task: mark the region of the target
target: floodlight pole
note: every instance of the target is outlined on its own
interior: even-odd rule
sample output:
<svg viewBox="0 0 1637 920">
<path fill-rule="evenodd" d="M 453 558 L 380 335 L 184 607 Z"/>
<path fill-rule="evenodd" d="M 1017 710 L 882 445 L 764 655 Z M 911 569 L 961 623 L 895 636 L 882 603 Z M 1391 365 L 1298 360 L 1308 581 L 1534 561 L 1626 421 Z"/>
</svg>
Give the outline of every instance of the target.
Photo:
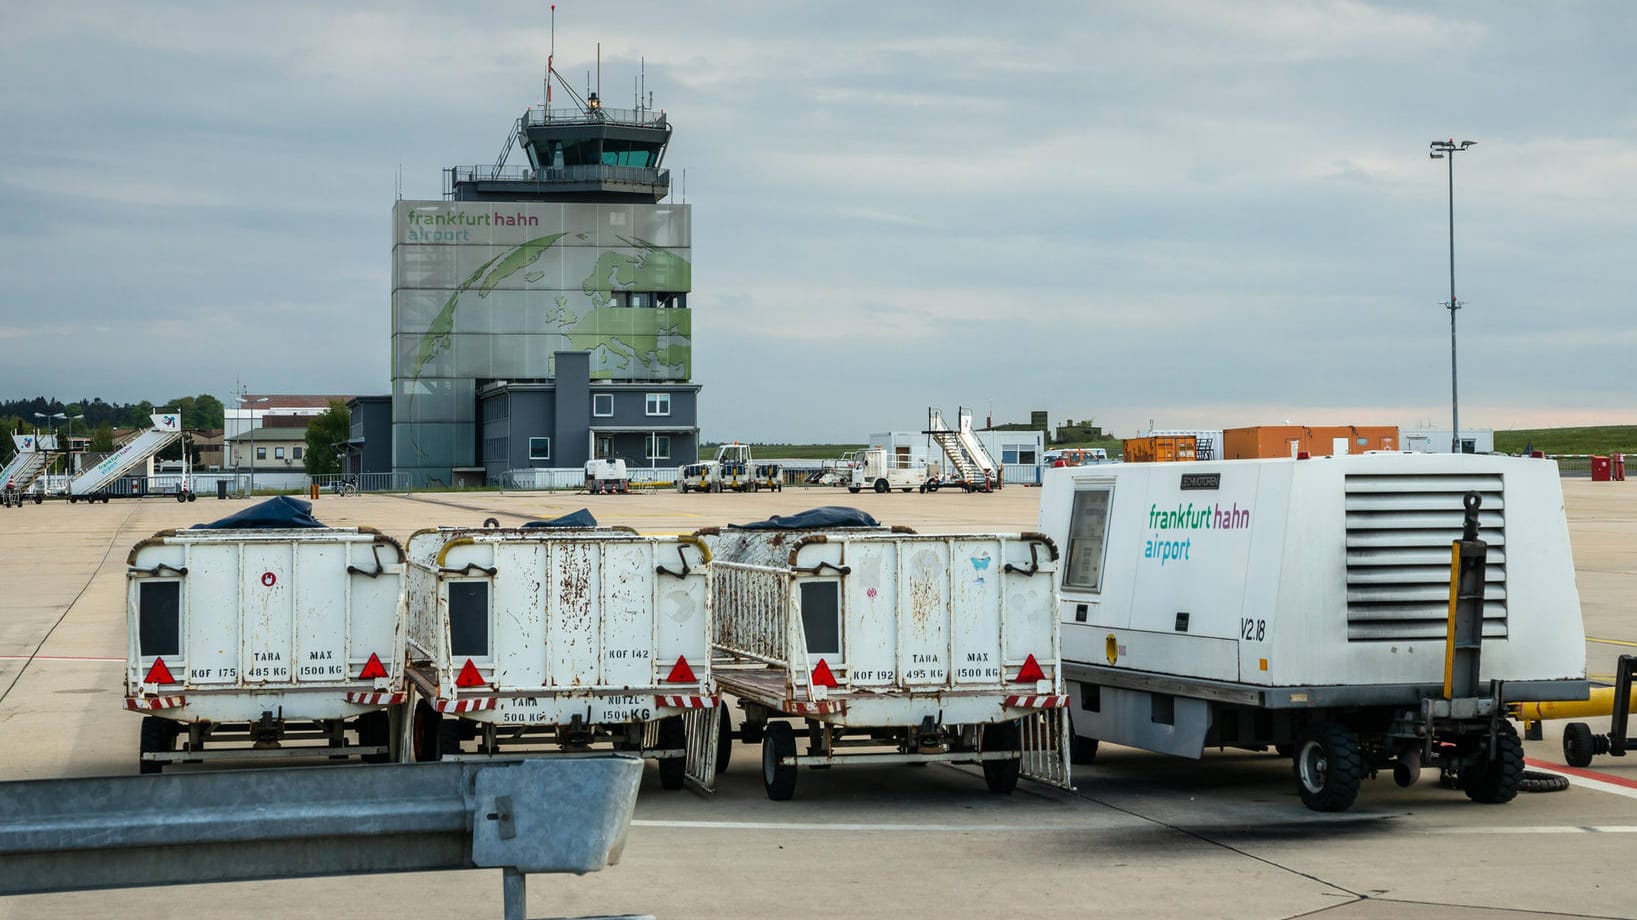
<svg viewBox="0 0 1637 920">
<path fill-rule="evenodd" d="M 1458 144 L 1450 140 L 1431 142 L 1429 156 L 1434 159 L 1443 158 L 1447 160 L 1448 172 L 1448 209 L 1450 296 L 1445 306 L 1450 310 L 1451 342 L 1452 437 L 1451 444 L 1451 453 L 1462 453 L 1459 431 L 1456 318 L 1456 312 L 1460 307 L 1455 291 L 1453 213 L 1453 162 L 1455 153 L 1465 151 L 1477 142 L 1465 140 Z"/>
</svg>

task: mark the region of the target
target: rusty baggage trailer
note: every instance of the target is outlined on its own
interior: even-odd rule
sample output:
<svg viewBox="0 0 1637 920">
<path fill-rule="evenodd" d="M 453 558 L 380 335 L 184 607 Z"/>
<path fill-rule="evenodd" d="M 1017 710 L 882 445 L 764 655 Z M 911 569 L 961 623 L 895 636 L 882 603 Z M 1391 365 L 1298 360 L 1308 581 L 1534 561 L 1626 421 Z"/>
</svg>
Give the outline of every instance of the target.
<svg viewBox="0 0 1637 920">
<path fill-rule="evenodd" d="M 142 714 L 139 773 L 159 773 L 166 763 L 358 755 L 371 762 L 392 760 L 405 687 L 402 666 L 404 554 L 397 541 L 366 528 L 330 528 L 312 523 L 301 527 L 164 531 L 135 545 L 128 557 L 128 651 L 124 708 Z M 281 497 L 245 512 L 250 514 L 271 505 L 305 505 Z"/>
<path fill-rule="evenodd" d="M 1060 679 L 1055 580 L 1057 548 L 1039 534 L 918 535 L 901 528 L 885 528 L 852 509 L 817 509 L 849 512 L 865 526 L 801 527 L 806 515 L 793 516 L 791 529 L 709 529 L 696 534 L 712 548 L 711 577 L 717 680 L 722 693 L 738 698 L 745 722 L 736 735 L 724 710 L 718 768 L 725 767 L 734 737 L 762 746 L 763 780 L 770 799 L 791 799 L 800 765 L 979 762 L 990 790 L 1010 793 L 1020 775 L 1059 785 L 1068 784 L 1065 702 Z M 790 719 L 805 722 L 808 750 L 800 754 Z"/>
<path fill-rule="evenodd" d="M 405 721 L 404 758 L 426 761 L 462 757 L 496 755 L 526 750 L 574 753 L 608 747 L 658 760 L 662 787 L 680 788 L 691 779 L 706 788 L 713 786 L 717 701 L 710 663 L 706 548 L 691 537 L 646 537 L 624 527 L 599 527 L 582 511 L 571 526 L 501 528 L 442 528 L 417 532 L 409 540 L 407 671 L 410 714 Z"/>
</svg>

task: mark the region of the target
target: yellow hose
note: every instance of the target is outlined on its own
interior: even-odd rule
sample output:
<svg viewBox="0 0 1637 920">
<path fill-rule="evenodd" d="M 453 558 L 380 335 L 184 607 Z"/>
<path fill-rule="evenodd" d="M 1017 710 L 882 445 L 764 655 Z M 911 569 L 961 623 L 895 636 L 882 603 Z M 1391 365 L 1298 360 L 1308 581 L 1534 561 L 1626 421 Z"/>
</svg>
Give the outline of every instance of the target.
<svg viewBox="0 0 1637 920">
<path fill-rule="evenodd" d="M 1615 688 L 1592 688 L 1588 700 L 1578 701 L 1525 702 L 1517 704 L 1517 718 L 1529 721 L 1600 717 L 1611 716 L 1615 700 Z M 1630 711 L 1637 711 L 1637 687 L 1634 687 L 1628 704 L 1632 707 Z"/>
</svg>

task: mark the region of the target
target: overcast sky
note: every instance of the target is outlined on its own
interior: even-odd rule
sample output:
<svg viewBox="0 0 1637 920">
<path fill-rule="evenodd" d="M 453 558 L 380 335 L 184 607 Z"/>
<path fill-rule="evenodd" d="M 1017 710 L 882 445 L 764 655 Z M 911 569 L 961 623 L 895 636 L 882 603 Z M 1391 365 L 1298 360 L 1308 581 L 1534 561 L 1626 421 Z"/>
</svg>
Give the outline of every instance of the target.
<svg viewBox="0 0 1637 920">
<path fill-rule="evenodd" d="M 1125 436 L 1142 427 L 1218 427 L 1261 423 L 1450 424 L 1447 166 L 1426 156 L 1433 138 L 1479 141 L 1454 163 L 1462 427 L 1636 423 L 1637 291 L 1637 4 L 1272 2 L 856 3 L 560 2 L 557 8 L 557 67 L 582 85 L 602 42 L 602 96 L 629 107 L 641 56 L 655 103 L 672 117 L 672 195 L 693 205 L 694 366 L 706 439 L 860 441 L 871 431 L 921 428 L 928 407 L 970 406 L 996 420 L 1091 418 Z M 10 5 L 0 40 L 9 75 L 0 85 L 0 396 L 131 401 L 198 393 L 388 392 L 391 210 L 394 196 L 438 199 L 444 166 L 493 162 L 515 117 L 539 99 L 550 24 L 546 3 L 65 2 Z"/>
</svg>

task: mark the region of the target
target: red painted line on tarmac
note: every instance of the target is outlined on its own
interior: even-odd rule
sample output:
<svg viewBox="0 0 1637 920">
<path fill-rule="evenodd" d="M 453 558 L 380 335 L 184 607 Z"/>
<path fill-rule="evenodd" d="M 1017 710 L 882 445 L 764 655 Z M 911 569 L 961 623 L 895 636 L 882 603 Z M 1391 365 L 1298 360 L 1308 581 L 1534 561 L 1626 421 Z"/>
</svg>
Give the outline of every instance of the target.
<svg viewBox="0 0 1637 920">
<path fill-rule="evenodd" d="M 126 658 L 102 657 L 63 656 L 12 656 L 0 655 L 0 661 L 28 661 L 32 660 L 47 661 L 109 662 L 125 662 Z"/>
<path fill-rule="evenodd" d="M 1569 766 L 1548 761 L 1536 760 L 1532 758 L 1525 758 L 1525 765 L 1547 769 L 1564 774 L 1607 783 L 1627 788 L 1637 789 L 1637 780 L 1602 772 Z"/>
</svg>

